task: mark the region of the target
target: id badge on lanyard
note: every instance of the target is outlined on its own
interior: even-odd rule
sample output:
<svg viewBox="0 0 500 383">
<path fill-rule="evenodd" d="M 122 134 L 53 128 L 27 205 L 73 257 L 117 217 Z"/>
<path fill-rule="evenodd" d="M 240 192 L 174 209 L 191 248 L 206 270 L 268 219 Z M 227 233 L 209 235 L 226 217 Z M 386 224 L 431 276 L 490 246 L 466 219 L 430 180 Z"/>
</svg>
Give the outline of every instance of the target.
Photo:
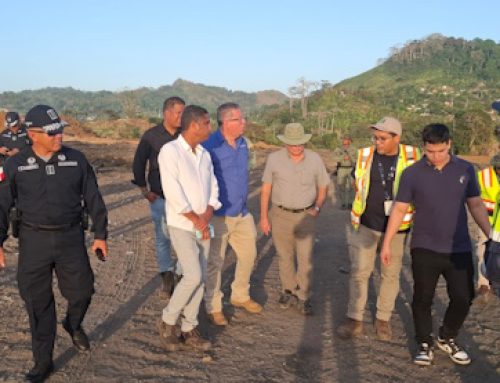
<svg viewBox="0 0 500 383">
<path fill-rule="evenodd" d="M 389 192 L 387 190 L 387 184 L 382 163 L 381 162 L 379 158 L 378 163 L 378 167 L 381 179 L 381 182 L 384 189 L 384 210 L 385 216 L 390 216 L 391 210 L 392 212 L 393 201 L 390 196 Z M 394 166 L 390 168 L 390 173 L 388 176 L 388 180 L 390 179 L 394 179 L 394 174 L 396 166 L 394 163 Z"/>
<path fill-rule="evenodd" d="M 384 203 L 384 208 L 385 216 L 390 216 L 391 210 L 392 212 L 393 200 L 385 200 Z"/>
</svg>

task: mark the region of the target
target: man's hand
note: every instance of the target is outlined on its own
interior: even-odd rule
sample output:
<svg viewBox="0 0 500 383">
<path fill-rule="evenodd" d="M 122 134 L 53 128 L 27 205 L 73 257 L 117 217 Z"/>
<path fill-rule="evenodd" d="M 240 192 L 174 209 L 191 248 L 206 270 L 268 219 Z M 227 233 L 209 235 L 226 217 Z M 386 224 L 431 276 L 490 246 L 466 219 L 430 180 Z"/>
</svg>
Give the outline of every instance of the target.
<svg viewBox="0 0 500 383">
<path fill-rule="evenodd" d="M 19 152 L 19 149 L 18 148 L 14 148 L 10 150 L 6 153 L 9 157 L 13 156 Z"/>
<path fill-rule="evenodd" d="M 213 216 L 213 214 L 214 210 L 212 206 L 208 205 L 207 208 L 204 213 L 203 213 L 198 216 L 203 217 L 203 220 L 204 218 L 206 222 L 209 222 Z"/>
<path fill-rule="evenodd" d="M 203 232 L 208 226 L 209 221 L 202 215 L 197 215 L 197 217 L 193 222 L 195 229 L 200 230 L 198 231 Z"/>
<path fill-rule="evenodd" d="M 108 253 L 107 243 L 106 240 L 99 239 L 95 239 L 92 245 L 92 251 L 95 253 L 97 249 L 101 249 L 104 256 L 105 257 L 107 257 Z"/>
<path fill-rule="evenodd" d="M 3 247 L 0 247 L 0 270 L 6 267 L 5 259 L 4 251 Z"/>
<path fill-rule="evenodd" d="M 269 234 L 271 230 L 271 225 L 267 217 L 261 217 L 260 221 L 260 225 L 261 229 L 265 235 L 269 235 Z"/>
<path fill-rule="evenodd" d="M 391 256 L 392 256 L 390 247 L 386 246 L 383 246 L 380 253 L 381 261 L 385 266 L 389 266 L 391 260 Z"/>
<path fill-rule="evenodd" d="M 211 238 L 210 233 L 209 227 L 207 226 L 202 232 L 202 240 L 206 240 Z"/>
<path fill-rule="evenodd" d="M 0 147 L 0 155 L 7 155 L 9 151 L 10 150 L 6 147 Z"/>
<path fill-rule="evenodd" d="M 144 197 L 151 203 L 153 203 L 159 196 L 155 193 L 151 191 L 147 191 L 143 193 Z"/>
<path fill-rule="evenodd" d="M 306 212 L 310 215 L 314 217 L 317 217 L 319 215 L 319 211 L 314 207 L 310 209 Z"/>
</svg>

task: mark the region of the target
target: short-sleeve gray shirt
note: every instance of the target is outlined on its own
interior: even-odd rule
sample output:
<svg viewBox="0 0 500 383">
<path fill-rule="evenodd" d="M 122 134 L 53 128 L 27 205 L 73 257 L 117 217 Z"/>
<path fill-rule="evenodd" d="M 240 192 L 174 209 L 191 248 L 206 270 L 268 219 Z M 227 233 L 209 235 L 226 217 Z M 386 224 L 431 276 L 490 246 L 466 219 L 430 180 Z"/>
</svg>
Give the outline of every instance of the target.
<svg viewBox="0 0 500 383">
<path fill-rule="evenodd" d="M 272 153 L 268 156 L 262 179 L 262 183 L 272 184 L 272 191 L 271 198 L 272 204 L 285 207 L 291 209 L 299 209 L 311 206 L 315 202 L 317 194 L 317 188 L 329 186 L 330 180 L 324 164 L 320 156 L 316 153 L 307 149 L 304 150 L 304 159 L 298 163 L 293 162 L 287 152 L 286 148 L 284 148 Z"/>
</svg>

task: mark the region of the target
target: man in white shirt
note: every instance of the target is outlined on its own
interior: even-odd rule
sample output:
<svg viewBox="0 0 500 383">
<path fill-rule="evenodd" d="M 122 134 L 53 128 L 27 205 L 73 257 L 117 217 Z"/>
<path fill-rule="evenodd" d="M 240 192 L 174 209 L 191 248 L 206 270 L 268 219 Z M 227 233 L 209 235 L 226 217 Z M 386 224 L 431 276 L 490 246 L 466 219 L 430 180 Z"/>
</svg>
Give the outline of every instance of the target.
<svg viewBox="0 0 500 383">
<path fill-rule="evenodd" d="M 169 303 L 163 310 L 162 320 L 158 322 L 161 343 L 167 351 L 175 351 L 181 348 L 200 350 L 208 350 L 211 346 L 210 342 L 202 338 L 196 328 L 198 324 L 197 318 L 203 294 L 207 258 L 210 246 L 211 230 L 209 223 L 214 211 L 221 207 L 218 197 L 219 191 L 210 155 L 200 144 L 207 139 L 211 131 L 209 114 L 204 108 L 193 105 L 185 107 L 181 120 L 181 133 L 179 137 L 163 146 L 158 157 L 161 180 L 166 202 L 166 214 L 169 234 L 183 272 L 183 277 L 176 287 Z M 182 313 L 180 328 L 175 324 Z"/>
</svg>

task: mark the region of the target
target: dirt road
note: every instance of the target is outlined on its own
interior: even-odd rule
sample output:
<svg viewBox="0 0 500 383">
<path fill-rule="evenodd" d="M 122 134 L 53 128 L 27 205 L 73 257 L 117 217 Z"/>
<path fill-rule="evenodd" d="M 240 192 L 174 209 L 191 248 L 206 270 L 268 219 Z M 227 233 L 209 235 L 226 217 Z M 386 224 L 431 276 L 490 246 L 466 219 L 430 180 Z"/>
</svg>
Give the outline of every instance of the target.
<svg viewBox="0 0 500 383">
<path fill-rule="evenodd" d="M 377 341 L 371 326 L 375 309 L 375 291 L 378 286 L 379 274 L 373 276 L 365 319 L 366 335 L 357 341 L 342 341 L 335 337 L 334 330 L 345 314 L 348 289 L 349 265 L 346 242 L 349 212 L 338 210 L 333 192 L 319 218 L 319 229 L 314 258 L 313 306 L 316 315 L 305 318 L 293 309 L 283 310 L 277 305 L 279 282 L 277 261 L 271 239 L 261 234 L 258 239 L 258 258 L 252 278 L 252 295 L 265 306 L 262 314 L 253 315 L 234 309 L 225 301 L 225 311 L 230 315 L 230 325 L 223 330 L 207 324 L 205 316 L 201 314 L 201 330 L 214 342 L 214 349 L 207 353 L 167 353 L 161 348 L 155 324 L 164 305 L 158 290 L 160 285 L 154 253 L 153 229 L 147 204 L 130 181 L 129 165 L 135 147 L 128 144 L 112 144 L 104 145 L 71 143 L 85 152 L 98 165 L 100 186 L 109 210 L 110 222 L 110 259 L 102 264 L 92 255 L 91 260 L 96 276 L 96 293 L 84 324 L 92 344 L 92 353 L 78 354 L 72 347 L 70 339 L 59 324 L 55 352 L 56 372 L 50 377 L 49 382 L 383 382 L 500 382 L 500 300 L 492 299 L 487 303 L 475 302 L 459 339 L 471 352 L 474 362 L 468 367 L 457 367 L 446 355 L 437 352 L 434 366 L 419 367 L 412 364 L 411 356 L 415 348 L 410 308 L 412 279 L 407 256 L 401 279 L 401 288 L 393 318 L 394 339 L 390 342 Z M 32 365 L 27 317 L 16 285 L 17 244 L 10 238 L 6 244 L 8 267 L 0 275 L 0 381 L 13 382 L 22 381 L 24 372 Z M 249 205 L 257 221 L 259 190 L 264 153 L 259 153 L 259 168 L 252 172 Z M 234 256 L 230 255 L 226 260 L 223 276 L 223 289 L 228 292 L 234 269 Z M 442 316 L 447 301 L 445 287 L 441 280 L 435 301 L 435 313 Z M 58 317 L 63 319 L 65 307 L 55 283 Z"/>
</svg>

